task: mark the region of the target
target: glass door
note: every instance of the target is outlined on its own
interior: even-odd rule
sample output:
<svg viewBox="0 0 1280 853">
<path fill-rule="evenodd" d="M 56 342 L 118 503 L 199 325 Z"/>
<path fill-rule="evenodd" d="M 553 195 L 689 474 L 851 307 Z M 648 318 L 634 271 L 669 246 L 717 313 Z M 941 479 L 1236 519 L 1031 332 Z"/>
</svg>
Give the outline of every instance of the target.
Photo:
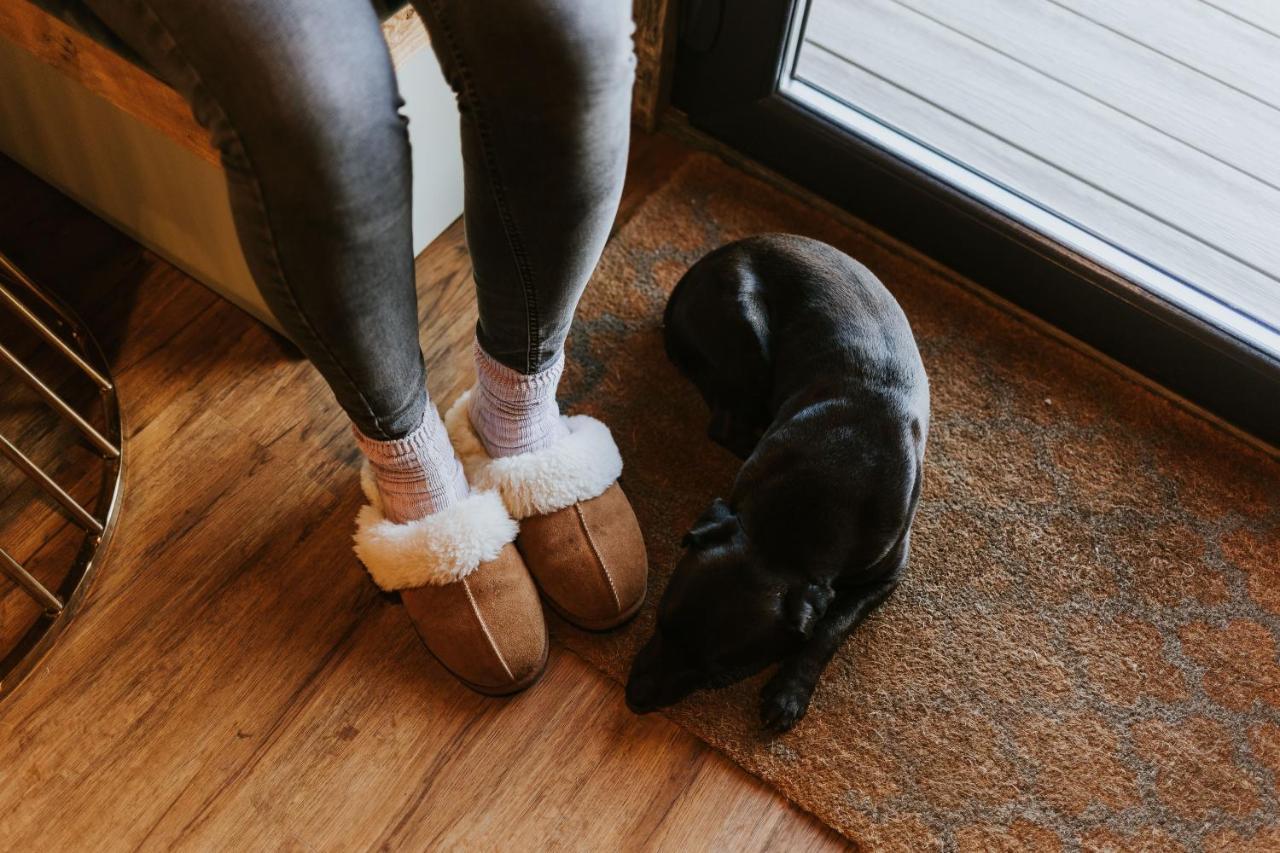
<svg viewBox="0 0 1280 853">
<path fill-rule="evenodd" d="M 1114 358 L 1267 441 L 1280 446 L 1280 155 L 1280 1 L 1240 0 L 688 0 L 682 7 L 672 101 L 693 127 L 783 174 Z"/>
<path fill-rule="evenodd" d="M 1280 352 L 1280 3 L 1182 0 L 814 0 L 797 8 L 781 91 L 956 186 L 1256 345 Z"/>
</svg>

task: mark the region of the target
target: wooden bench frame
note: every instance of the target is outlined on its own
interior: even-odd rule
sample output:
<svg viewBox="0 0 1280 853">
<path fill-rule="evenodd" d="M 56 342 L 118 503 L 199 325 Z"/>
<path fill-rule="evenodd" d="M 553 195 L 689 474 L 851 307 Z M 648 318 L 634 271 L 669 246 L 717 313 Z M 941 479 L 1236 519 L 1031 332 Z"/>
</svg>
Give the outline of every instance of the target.
<svg viewBox="0 0 1280 853">
<path fill-rule="evenodd" d="M 25 0 L 11 0 L 0 5 L 0 35 L 41 61 L 81 84 L 89 91 L 168 137 L 208 162 L 218 166 L 218 154 L 210 145 L 206 133 L 196 122 L 186 101 L 173 89 L 137 65 Z M 424 27 L 413 10 L 408 7 L 384 21 L 382 29 L 397 69 L 417 52 L 430 48 Z"/>
<path fill-rule="evenodd" d="M 181 95 L 132 62 L 26 0 L 0 2 L 0 73 L 8 82 L 0 94 L 0 151 L 203 283 L 268 324 L 280 329 L 253 281 L 236 236 L 219 157 Z M 420 251 L 462 213 L 462 167 L 455 102 L 432 52 L 424 26 L 408 7 L 385 20 L 382 28 L 397 72 L 413 143 L 414 253 Z"/>
</svg>

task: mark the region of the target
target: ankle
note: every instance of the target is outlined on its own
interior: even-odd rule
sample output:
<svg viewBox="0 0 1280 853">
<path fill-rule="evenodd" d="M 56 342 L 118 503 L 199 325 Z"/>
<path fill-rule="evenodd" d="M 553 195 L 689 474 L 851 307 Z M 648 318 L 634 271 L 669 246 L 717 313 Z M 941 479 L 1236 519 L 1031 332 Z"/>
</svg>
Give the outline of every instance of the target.
<svg viewBox="0 0 1280 853">
<path fill-rule="evenodd" d="M 564 365 L 564 351 L 559 352 L 548 366 L 534 374 L 523 374 L 499 362 L 487 354 L 477 342 L 474 348 L 477 384 L 469 402 L 468 415 L 487 452 L 494 457 L 512 456 L 541 449 L 563 438 L 568 432 L 561 418 L 555 396 Z"/>
<path fill-rule="evenodd" d="M 428 404 L 422 423 L 415 430 L 398 439 L 382 440 L 367 437 L 353 427 L 357 443 L 368 461 L 381 498 L 384 516 L 390 521 L 403 523 L 427 516 L 458 502 L 470 493 L 462 466 L 448 438 L 447 432 L 434 405 Z"/>
</svg>

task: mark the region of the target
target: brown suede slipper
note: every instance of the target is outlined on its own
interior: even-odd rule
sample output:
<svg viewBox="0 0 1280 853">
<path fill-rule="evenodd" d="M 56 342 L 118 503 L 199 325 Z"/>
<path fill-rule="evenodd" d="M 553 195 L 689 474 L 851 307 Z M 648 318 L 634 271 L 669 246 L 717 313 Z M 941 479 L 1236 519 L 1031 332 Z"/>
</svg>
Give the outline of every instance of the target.
<svg viewBox="0 0 1280 853">
<path fill-rule="evenodd" d="M 507 543 L 495 559 L 483 563 L 460 581 L 438 586 L 430 585 L 401 590 L 401 597 L 424 644 L 444 667 L 469 688 L 487 695 L 504 695 L 517 692 L 536 682 L 545 668 L 550 644 L 538 600 L 538 593 L 520 554 L 513 544 Z"/>
<path fill-rule="evenodd" d="M 606 425 L 584 415 L 563 418 L 570 434 L 549 447 L 511 457 L 489 458 L 467 415 L 468 391 L 451 407 L 444 420 L 472 485 L 497 491 L 521 528 L 516 543 L 549 606 L 568 621 L 587 630 L 604 631 L 618 626 L 636 614 L 645 597 L 648 573 L 646 549 L 634 512 L 617 482 L 623 462 Z"/>
<path fill-rule="evenodd" d="M 433 656 L 463 684 L 485 695 L 506 695 L 534 684 L 545 668 L 549 646 L 546 626 L 531 575 L 513 542 L 518 527 L 494 491 L 477 491 L 458 503 L 432 515 L 407 523 L 395 523 L 384 518 L 378 490 L 366 465 L 361 479 L 369 503 L 358 514 L 354 549 L 379 588 L 398 591 L 421 639 Z"/>
</svg>

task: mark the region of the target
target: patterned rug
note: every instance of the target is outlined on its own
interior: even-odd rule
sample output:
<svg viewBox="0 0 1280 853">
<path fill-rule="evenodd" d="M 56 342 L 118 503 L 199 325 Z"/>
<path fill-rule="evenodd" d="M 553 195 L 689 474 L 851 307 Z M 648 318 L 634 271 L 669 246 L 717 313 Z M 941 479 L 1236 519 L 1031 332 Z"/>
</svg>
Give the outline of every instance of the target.
<svg viewBox="0 0 1280 853">
<path fill-rule="evenodd" d="M 652 624 L 654 605 L 677 555 L 679 538 L 713 496 L 727 494 L 738 463 L 705 438 L 707 411 L 663 355 L 659 322 L 667 294 L 690 263 L 724 242 L 761 231 L 788 231 L 824 239 L 868 265 L 899 299 L 915 330 L 932 383 L 933 411 L 924 489 L 906 581 L 831 663 L 806 719 L 785 737 L 765 737 L 756 724 L 759 678 L 721 692 L 699 694 L 668 714 L 855 842 L 872 849 L 1280 849 L 1276 774 L 1280 772 L 1280 463 L 974 295 L 951 275 L 869 231 L 852 229 L 797 200 L 704 155 L 676 171 L 616 236 L 583 303 L 570 347 L 566 402 L 611 424 L 627 464 L 623 480 L 647 535 L 653 575 L 650 601 L 636 622 L 616 635 L 585 635 L 558 624 L 558 638 L 619 680 Z"/>
</svg>

